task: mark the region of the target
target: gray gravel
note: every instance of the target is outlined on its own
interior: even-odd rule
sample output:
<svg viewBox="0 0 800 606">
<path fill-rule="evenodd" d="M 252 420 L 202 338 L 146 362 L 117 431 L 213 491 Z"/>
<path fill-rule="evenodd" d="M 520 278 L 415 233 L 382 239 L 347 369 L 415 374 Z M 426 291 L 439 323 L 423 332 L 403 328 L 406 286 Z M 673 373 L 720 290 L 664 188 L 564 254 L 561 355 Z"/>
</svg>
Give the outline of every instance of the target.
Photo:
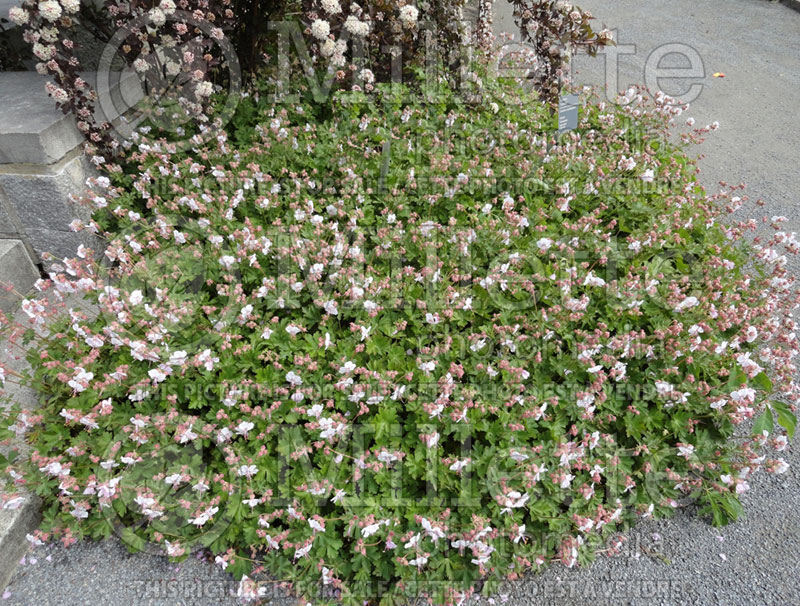
<svg viewBox="0 0 800 606">
<path fill-rule="evenodd" d="M 795 211 L 800 189 L 798 162 L 800 124 L 800 13 L 768 0 L 618 0 L 614 1 L 588 0 L 581 3 L 610 27 L 617 28 L 620 44 L 637 44 L 637 54 L 620 57 L 620 88 L 643 80 L 643 68 L 649 53 L 663 43 L 676 42 L 693 46 L 704 60 L 706 77 L 698 80 L 705 87 L 689 113 L 702 125 L 718 120 L 722 127 L 702 146 L 701 179 L 707 187 L 715 187 L 718 180 L 747 183 L 750 197 L 765 199 L 764 215 L 782 214 L 790 218 L 785 229 L 800 232 L 800 213 Z M 504 588 L 494 602 L 512 605 L 563 605 L 606 604 L 640 606 L 693 605 L 757 606 L 776 604 L 800 604 L 800 454 L 796 448 L 785 457 L 793 466 L 781 477 L 756 476 L 743 500 L 747 518 L 718 531 L 686 510 L 667 521 L 642 523 L 629 533 L 627 547 L 619 557 L 601 558 L 590 568 L 571 571 L 559 565 Z M 3 605 L 164 605 L 237 603 L 228 593 L 235 586 L 229 577 L 210 564 L 194 560 L 176 566 L 157 556 L 131 556 L 116 542 L 80 544 L 69 549 L 54 545 L 35 548 L 15 576 Z M 578 58 L 580 83 L 601 83 L 604 68 L 602 59 Z M 498 0 L 496 28 L 513 32 L 513 22 L 503 0 Z M 665 93 L 677 94 L 682 91 L 665 85 Z M 713 72 L 725 72 L 725 79 L 711 77 Z"/>
<path fill-rule="evenodd" d="M 178 565 L 172 564 L 164 557 L 141 554 L 131 555 L 118 541 L 105 541 L 101 543 L 81 542 L 67 549 L 55 544 L 36 547 L 24 558 L 12 582 L 7 590 L 10 594 L 6 601 L 0 601 L 3 606 L 26 606 L 35 604 L 39 606 L 165 606 L 221 606 L 242 604 L 235 596 L 236 584 L 231 576 L 223 572 L 215 565 L 191 559 Z"/>
</svg>

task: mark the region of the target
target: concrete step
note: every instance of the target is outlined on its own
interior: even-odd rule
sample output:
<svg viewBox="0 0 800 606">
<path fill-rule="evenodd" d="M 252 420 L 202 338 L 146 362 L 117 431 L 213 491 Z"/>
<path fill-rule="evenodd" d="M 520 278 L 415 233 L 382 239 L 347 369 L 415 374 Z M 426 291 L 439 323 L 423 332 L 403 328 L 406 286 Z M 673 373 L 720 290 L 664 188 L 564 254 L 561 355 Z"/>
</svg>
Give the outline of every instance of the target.
<svg viewBox="0 0 800 606">
<path fill-rule="evenodd" d="M 26 295 L 40 276 L 39 271 L 30 258 L 26 248 L 22 241 L 15 239 L 0 239 L 0 310 L 8 314 L 17 309 L 22 297 Z M 14 292 L 7 292 L 1 285 L 13 286 Z"/>
<path fill-rule="evenodd" d="M 15 505 L 14 509 L 0 509 L 0 590 L 7 586 L 18 566 L 21 558 L 31 546 L 25 537 L 36 529 L 41 519 L 40 507 L 35 496 L 26 495 L 23 502 Z"/>
<path fill-rule="evenodd" d="M 0 506 L 0 590 L 7 585 L 17 568 L 21 558 L 30 547 L 25 535 L 35 531 L 41 519 L 39 498 L 26 493 L 20 501 L 15 500 Z M 0 391 L 0 414 L 15 403 L 26 409 L 32 410 L 38 407 L 38 396 L 32 389 L 18 383 L 7 381 Z M 8 267 L 15 268 L 18 273 L 24 272 L 33 267 L 20 241 L 0 240 L 0 277 Z M 0 359 L 6 369 L 19 373 L 29 370 L 29 364 L 16 348 L 12 348 L 4 341 L 0 341 Z M 27 318 L 19 306 L 19 298 L 10 313 L 17 322 L 24 322 Z M 21 452 L 26 453 L 24 445 L 13 440 L 11 444 L 0 445 L 0 454 L 7 456 L 15 445 L 21 447 Z M 8 255 L 1 254 L 4 249 L 12 250 L 17 262 L 5 263 L 14 260 Z M 16 491 L 7 491 L 4 485 L 0 482 L 0 494 L 16 494 Z M 30 287 L 19 288 L 21 293 L 27 293 Z M 27 277 L 32 277 L 28 270 Z"/>
</svg>

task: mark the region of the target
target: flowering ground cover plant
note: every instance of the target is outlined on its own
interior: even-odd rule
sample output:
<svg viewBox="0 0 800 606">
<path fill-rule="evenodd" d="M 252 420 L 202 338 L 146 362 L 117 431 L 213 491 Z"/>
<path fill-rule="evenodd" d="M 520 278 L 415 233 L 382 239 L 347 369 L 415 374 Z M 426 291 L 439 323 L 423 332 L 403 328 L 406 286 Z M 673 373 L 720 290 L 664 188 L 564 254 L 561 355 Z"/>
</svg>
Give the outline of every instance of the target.
<svg viewBox="0 0 800 606">
<path fill-rule="evenodd" d="M 373 95 L 339 94 L 323 119 L 312 104 L 270 105 L 258 90 L 244 99 L 228 131 L 189 154 L 169 152 L 169 144 L 133 146 L 129 166 L 94 181 L 88 200 L 96 209 L 94 221 L 81 227 L 109 235 L 105 268 L 86 249 L 38 284 L 44 296 L 23 301 L 27 324 L 1 318 L 11 345 L 31 344 L 29 374 L 0 365 L 0 381 L 31 383 L 43 396 L 39 410 L 11 409 L 0 438 L 23 437 L 31 455 L 2 463 L 12 486 L 33 491 L 45 501 L 41 537 L 72 541 L 118 534 L 133 550 L 153 550 L 179 560 L 201 550 L 240 579 L 239 596 L 254 601 L 286 582 L 306 601 L 393 604 L 421 595 L 436 603 L 459 603 L 479 589 L 559 560 L 568 566 L 588 562 L 614 531 L 640 517 L 662 517 L 692 499 L 720 525 L 740 514 L 739 496 L 758 469 L 781 474 L 787 466 L 777 454 L 794 430 L 797 291 L 784 265 L 799 243 L 772 217 L 772 237 L 747 246 L 742 236 L 756 225 L 726 215 L 746 202 L 735 188 L 707 197 L 695 180 L 695 166 L 666 133 L 682 110 L 663 96 L 648 100 L 632 89 L 620 106 L 587 99 L 578 130 L 555 140 L 556 118 L 532 95 L 512 82 L 483 77 L 483 103 L 469 104 L 445 86 L 430 97 L 379 85 Z M 714 126 L 692 130 L 686 140 L 702 137 Z"/>
</svg>

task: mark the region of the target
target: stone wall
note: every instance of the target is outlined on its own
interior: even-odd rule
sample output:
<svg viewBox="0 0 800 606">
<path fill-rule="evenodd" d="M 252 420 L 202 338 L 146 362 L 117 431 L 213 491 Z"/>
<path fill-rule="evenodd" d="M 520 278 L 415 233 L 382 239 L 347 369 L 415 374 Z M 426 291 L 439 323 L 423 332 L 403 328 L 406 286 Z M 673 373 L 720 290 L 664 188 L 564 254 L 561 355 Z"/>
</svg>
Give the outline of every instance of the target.
<svg viewBox="0 0 800 606">
<path fill-rule="evenodd" d="M 22 241 L 35 264 L 41 263 L 48 252 L 58 259 L 74 256 L 79 244 L 95 247 L 101 245 L 89 234 L 72 232 L 69 225 L 75 218 L 88 219 L 88 210 L 73 200 L 84 192 L 86 179 L 95 172 L 82 150 L 84 140 L 71 115 L 59 112 L 43 88 L 47 78 L 33 72 L 0 72 L 0 239 L 16 239 Z M 113 97 L 135 102 L 141 95 L 137 79 L 132 73 L 130 78 L 123 80 L 124 93 Z M 90 72 L 83 77 L 92 85 L 96 80 L 96 75 Z M 116 107 L 117 115 L 108 116 L 109 121 L 118 118 L 119 111 Z"/>
</svg>

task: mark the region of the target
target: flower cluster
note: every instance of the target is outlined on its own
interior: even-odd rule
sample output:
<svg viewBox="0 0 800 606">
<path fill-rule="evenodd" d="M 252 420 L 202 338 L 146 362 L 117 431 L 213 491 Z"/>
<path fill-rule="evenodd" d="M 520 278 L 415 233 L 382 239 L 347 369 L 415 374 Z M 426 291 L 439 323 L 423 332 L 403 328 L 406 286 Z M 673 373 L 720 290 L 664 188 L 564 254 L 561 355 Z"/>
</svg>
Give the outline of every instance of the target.
<svg viewBox="0 0 800 606">
<path fill-rule="evenodd" d="M 211 40 L 223 38 L 223 29 L 229 29 L 232 22 L 231 0 L 220 0 L 210 3 L 205 0 L 161 0 L 157 2 L 106 0 L 99 16 L 107 21 L 108 30 L 116 33 L 112 39 L 124 61 L 150 83 L 149 95 L 163 103 L 166 93 L 172 92 L 173 100 L 181 110 L 201 121 L 205 118 L 206 101 L 212 91 L 210 75 L 220 58 Z M 38 73 L 53 77 L 45 88 L 58 107 L 75 115 L 79 130 L 85 134 L 91 153 L 112 156 L 120 153 L 119 142 L 111 135 L 109 123 L 97 121 L 95 113 L 97 93 L 79 74 L 81 66 L 76 54 L 76 42 L 71 37 L 81 6 L 79 0 L 23 0 L 21 6 L 9 9 L 9 20 L 24 28 L 24 39 L 32 47 Z M 171 82 L 180 75 L 184 80 L 176 94 Z M 162 80 L 165 73 L 171 81 L 153 89 L 153 84 Z"/>
<path fill-rule="evenodd" d="M 730 215 L 747 202 L 737 186 L 709 197 L 695 181 L 695 166 L 665 133 L 684 108 L 663 96 L 650 100 L 633 89 L 624 108 L 588 99 L 579 129 L 556 141 L 554 116 L 524 88 L 486 80 L 494 104 L 467 107 L 448 91 L 436 104 L 418 101 L 410 94 L 353 95 L 320 123 L 307 105 L 275 106 L 253 95 L 243 101 L 241 121 L 191 154 L 169 154 L 153 143 L 131 149 L 131 171 L 93 180 L 87 200 L 97 211 L 85 228 L 108 234 L 105 266 L 84 249 L 38 284 L 43 296 L 22 302 L 28 325 L 0 320 L 13 347 L 32 339 L 29 381 L 46 397 L 40 410 L 15 409 L 0 437 L 23 437 L 31 454 L 5 470 L 12 485 L 33 490 L 45 500 L 43 534 L 67 542 L 116 532 L 135 550 L 151 547 L 178 560 L 201 548 L 241 581 L 238 594 L 247 601 L 266 596 L 265 569 L 307 599 L 371 600 L 378 582 L 405 597 L 420 593 L 443 605 L 461 603 L 482 582 L 518 576 L 559 559 L 568 567 L 587 562 L 619 524 L 670 514 L 686 498 L 695 498 L 719 524 L 734 516 L 755 472 L 786 472 L 780 452 L 795 429 L 797 326 L 791 315 L 800 300 L 786 260 L 800 245 L 775 216 L 764 225 L 772 234 L 748 247 L 743 237 L 757 223 Z M 475 131 L 491 133 L 492 147 L 476 149 Z M 0 381 L 27 381 L 6 363 Z M 697 140 L 713 129 L 710 125 L 684 134 Z"/>
<path fill-rule="evenodd" d="M 447 56 L 454 48 L 460 48 L 464 41 L 463 0 L 449 0 L 442 2 L 425 2 L 418 5 L 411 0 L 370 0 L 342 5 L 338 0 L 305 0 L 303 4 L 311 40 L 312 56 L 317 65 L 334 74 L 336 82 L 341 85 L 350 82 L 353 90 L 371 91 L 375 82 L 397 81 L 399 74 L 408 75 L 410 66 L 421 65 L 427 51 Z M 429 40 L 438 44 L 438 49 L 434 51 Z"/>
</svg>

